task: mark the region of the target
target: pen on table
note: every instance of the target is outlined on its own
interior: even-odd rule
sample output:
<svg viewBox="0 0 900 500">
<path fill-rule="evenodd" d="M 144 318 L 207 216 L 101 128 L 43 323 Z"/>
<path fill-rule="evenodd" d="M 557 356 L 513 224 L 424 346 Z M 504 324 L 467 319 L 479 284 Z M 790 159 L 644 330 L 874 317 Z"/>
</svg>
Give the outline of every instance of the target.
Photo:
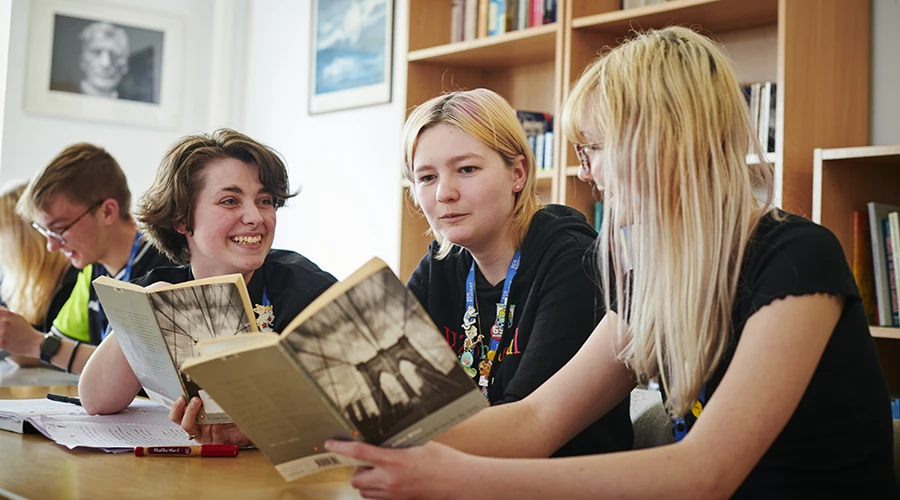
<svg viewBox="0 0 900 500">
<path fill-rule="evenodd" d="M 139 446 L 134 448 L 134 455 L 138 457 L 145 456 L 171 456 L 194 457 L 236 457 L 240 451 L 238 445 L 210 444 L 196 446 L 163 446 L 141 447 Z"/>
<path fill-rule="evenodd" d="M 74 404 L 80 406 L 81 404 L 79 397 L 73 397 L 55 394 L 53 393 L 47 393 L 47 399 L 54 401 Z"/>
</svg>

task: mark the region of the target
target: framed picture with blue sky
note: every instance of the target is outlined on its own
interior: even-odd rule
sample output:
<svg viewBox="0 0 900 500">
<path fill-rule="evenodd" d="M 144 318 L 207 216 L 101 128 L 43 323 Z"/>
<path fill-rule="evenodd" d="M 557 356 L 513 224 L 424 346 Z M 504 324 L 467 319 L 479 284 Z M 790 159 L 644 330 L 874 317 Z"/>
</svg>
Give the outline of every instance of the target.
<svg viewBox="0 0 900 500">
<path fill-rule="evenodd" d="M 391 82 L 393 27 L 393 0 L 312 0 L 312 30 L 309 105 L 310 115 L 337 110 L 390 102 L 391 98 Z"/>
</svg>

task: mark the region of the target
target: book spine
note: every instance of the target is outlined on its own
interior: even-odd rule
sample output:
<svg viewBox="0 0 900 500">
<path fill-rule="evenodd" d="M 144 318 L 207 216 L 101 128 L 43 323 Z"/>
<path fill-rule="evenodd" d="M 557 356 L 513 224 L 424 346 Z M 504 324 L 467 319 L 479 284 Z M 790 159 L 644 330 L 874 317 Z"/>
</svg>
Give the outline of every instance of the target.
<svg viewBox="0 0 900 500">
<path fill-rule="evenodd" d="M 893 257 L 892 241 L 891 241 L 889 224 L 887 218 L 881 220 L 882 229 L 884 236 L 885 252 L 887 264 L 888 278 L 888 285 L 890 300 L 891 321 L 890 326 L 900 326 L 900 315 L 898 315 L 897 290 L 895 282 L 895 263 Z"/>
<path fill-rule="evenodd" d="M 477 38 L 483 38 L 488 36 L 488 28 L 490 9 L 490 0 L 479 0 L 478 7 L 477 34 Z"/>
<path fill-rule="evenodd" d="M 553 166 L 553 131 L 549 131 L 544 133 L 544 150 L 542 168 L 545 169 L 551 169 Z"/>
<path fill-rule="evenodd" d="M 464 9 L 464 33 L 463 40 L 474 40 L 477 36 L 478 14 L 479 0 L 465 0 Z"/>
<path fill-rule="evenodd" d="M 464 5 L 464 0 L 453 0 L 451 11 L 451 43 L 455 43 L 463 40 Z"/>
<path fill-rule="evenodd" d="M 530 27 L 539 26 L 542 24 L 543 14 L 543 0 L 531 0 L 531 10 Z"/>
<path fill-rule="evenodd" d="M 874 284 L 874 271 L 872 259 L 872 251 L 870 245 L 870 233 L 868 213 L 864 211 L 856 211 L 853 215 L 853 246 L 852 271 L 861 296 L 868 324 L 877 324 L 875 289 Z"/>
<path fill-rule="evenodd" d="M 520 30 L 525 29 L 529 26 L 529 15 L 530 11 L 529 6 L 529 0 L 517 0 L 517 4 L 518 12 L 516 20 L 516 29 Z"/>
<path fill-rule="evenodd" d="M 768 151 L 768 141 L 771 100 L 771 82 L 766 82 L 761 85 L 759 120 L 759 125 L 757 131 L 760 144 L 764 152 Z M 762 157 L 759 161 L 763 161 Z"/>
<path fill-rule="evenodd" d="M 556 8 L 557 0 L 544 0 L 544 7 L 543 24 L 553 24 L 556 20 Z"/>
<path fill-rule="evenodd" d="M 889 289 L 887 283 L 887 268 L 886 259 L 884 253 L 884 239 L 880 221 L 878 204 L 870 201 L 867 205 L 869 219 L 870 237 L 871 243 L 873 267 L 875 282 L 875 296 L 877 305 L 878 321 L 877 325 L 884 326 L 890 326 L 891 322 Z"/>
<path fill-rule="evenodd" d="M 895 211 L 888 214 L 888 225 L 890 229 L 890 235 L 893 261 L 895 265 L 892 285 L 897 293 L 898 307 L 893 313 L 893 321 L 894 326 L 900 326 L 900 268 L 897 267 L 900 266 L 900 214 Z"/>
</svg>

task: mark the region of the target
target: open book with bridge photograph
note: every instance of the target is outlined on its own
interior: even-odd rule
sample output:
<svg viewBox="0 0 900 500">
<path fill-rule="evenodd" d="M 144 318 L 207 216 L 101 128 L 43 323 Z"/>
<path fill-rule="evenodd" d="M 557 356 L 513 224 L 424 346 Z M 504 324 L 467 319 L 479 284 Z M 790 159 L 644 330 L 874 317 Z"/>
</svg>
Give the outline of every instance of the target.
<svg viewBox="0 0 900 500">
<path fill-rule="evenodd" d="M 171 408 L 178 397 L 184 396 L 188 401 L 195 396 L 201 398 L 204 404 L 197 421 L 208 424 L 232 422 L 230 416 L 195 382 L 181 371 L 182 363 L 198 354 L 197 343 L 202 340 L 233 338 L 236 334 L 258 331 L 247 288 L 240 274 L 232 274 L 174 284 L 157 283 L 146 288 L 104 276 L 97 278 L 93 282 L 104 311 L 126 358 L 150 399 Z"/>
<path fill-rule="evenodd" d="M 199 342 L 200 356 L 185 361 L 181 369 L 204 388 L 272 462 L 287 481 L 337 466 L 355 465 L 349 458 L 324 451 L 326 439 L 354 439 L 392 448 L 422 444 L 487 406 L 486 400 L 460 366 L 456 356 L 424 309 L 383 261 L 374 258 L 342 282 L 333 285 L 307 307 L 280 333 L 253 333 L 226 339 Z"/>
</svg>

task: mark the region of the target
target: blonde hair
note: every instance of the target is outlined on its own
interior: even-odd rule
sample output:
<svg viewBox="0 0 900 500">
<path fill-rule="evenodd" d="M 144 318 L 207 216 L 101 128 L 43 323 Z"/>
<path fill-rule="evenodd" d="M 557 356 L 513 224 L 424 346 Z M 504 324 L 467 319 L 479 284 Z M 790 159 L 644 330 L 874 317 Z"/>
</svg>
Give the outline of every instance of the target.
<svg viewBox="0 0 900 500">
<path fill-rule="evenodd" d="M 524 156 L 527 173 L 525 185 L 517 195 L 513 211 L 512 221 L 509 231 L 513 242 L 517 248 L 521 246 L 534 215 L 543 206 L 538 196 L 537 189 L 534 154 L 529 145 L 523 129 L 517 119 L 515 111 L 506 100 L 491 90 L 483 89 L 450 92 L 430 100 L 417 107 L 408 117 L 403 130 L 403 172 L 407 180 L 414 184 L 413 163 L 417 141 L 422 131 L 439 124 L 446 124 L 455 126 L 477 139 L 499 154 L 508 167 L 512 167 L 519 156 Z M 434 257 L 440 260 L 448 255 L 454 245 L 431 226 L 429 231 L 440 246 Z M 410 195 L 417 207 L 419 203 L 414 189 L 410 189 Z"/>
<path fill-rule="evenodd" d="M 601 170 L 607 200 L 599 241 L 599 267 L 607 308 L 612 289 L 623 321 L 617 325 L 619 356 L 643 382 L 658 376 L 668 395 L 667 407 L 675 415 L 685 414 L 717 367 L 730 340 L 732 313 L 745 248 L 762 212 L 772 209 L 773 180 L 770 165 L 746 163 L 751 126 L 748 109 L 730 64 L 714 42 L 686 28 L 672 27 L 637 35 L 590 65 L 575 85 L 564 111 L 564 131 L 572 142 L 583 143 L 585 131 L 600 134 L 604 143 Z M 762 202 L 753 195 L 756 189 L 766 189 L 766 199 Z M 633 268 L 625 280 L 626 264 L 620 256 L 626 257 Z M 762 154 L 760 143 L 753 141 L 755 151 Z"/>
<path fill-rule="evenodd" d="M 3 270 L 3 278 L 0 284 L 0 295 L 10 310 L 21 315 L 32 325 L 42 325 L 57 287 L 70 262 L 61 252 L 49 252 L 46 247 L 46 240 L 42 235 L 16 213 L 16 206 L 28 183 L 19 182 L 11 186 L 8 186 L 0 192 L 0 266 Z"/>
</svg>

